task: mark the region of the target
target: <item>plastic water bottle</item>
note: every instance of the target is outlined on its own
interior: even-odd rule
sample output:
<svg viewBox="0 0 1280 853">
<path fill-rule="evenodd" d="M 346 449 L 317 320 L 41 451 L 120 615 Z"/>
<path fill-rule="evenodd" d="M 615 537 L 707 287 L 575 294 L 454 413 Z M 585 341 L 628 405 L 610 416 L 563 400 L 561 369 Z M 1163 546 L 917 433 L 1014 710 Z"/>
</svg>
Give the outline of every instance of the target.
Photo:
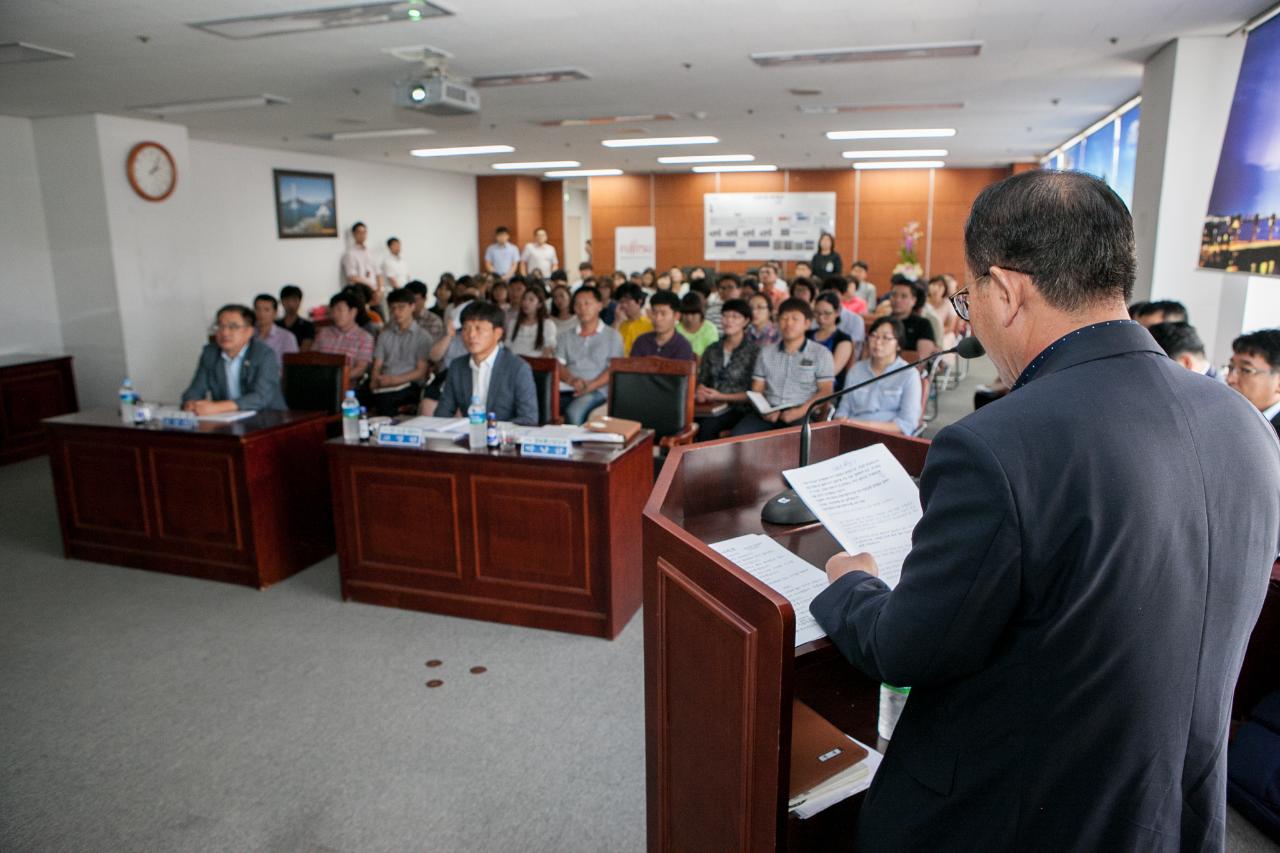
<svg viewBox="0 0 1280 853">
<path fill-rule="evenodd" d="M 486 412 L 478 395 L 473 395 L 468 409 L 469 431 L 469 450 L 484 450 L 487 445 L 487 425 Z"/>
<path fill-rule="evenodd" d="M 501 445 L 501 440 L 495 412 L 488 412 L 486 422 L 486 447 L 491 450 L 499 449 Z"/>
<path fill-rule="evenodd" d="M 366 407 L 361 406 L 359 411 L 358 424 L 358 438 L 360 442 L 368 442 L 370 439 L 370 426 Z"/>
<path fill-rule="evenodd" d="M 347 390 L 341 406 L 343 429 L 343 438 L 347 441 L 356 441 L 359 437 L 359 417 L 361 407 L 356 397 L 354 390 Z"/>
<path fill-rule="evenodd" d="M 139 398 L 135 391 L 130 378 L 125 378 L 118 391 L 121 421 L 126 424 L 133 424 L 135 417 L 135 407 Z"/>
</svg>

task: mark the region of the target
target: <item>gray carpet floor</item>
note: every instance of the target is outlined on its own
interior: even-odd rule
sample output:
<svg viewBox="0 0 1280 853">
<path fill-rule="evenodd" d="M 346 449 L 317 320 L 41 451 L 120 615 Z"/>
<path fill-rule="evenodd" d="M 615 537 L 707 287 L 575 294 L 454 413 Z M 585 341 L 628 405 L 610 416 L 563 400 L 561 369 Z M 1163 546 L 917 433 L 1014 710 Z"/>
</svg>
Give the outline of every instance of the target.
<svg viewBox="0 0 1280 853">
<path fill-rule="evenodd" d="M 47 461 L 41 458 L 0 469 L 0 851 L 473 851 L 641 851 L 645 845 L 645 816 L 642 627 L 639 615 L 614 642 L 339 601 L 337 561 L 333 557 L 266 591 L 63 559 Z M 993 374 L 983 361 L 960 388 L 942 394 L 939 417 L 927 434 L 971 409 L 972 387 Z M 1280 851 L 1233 812 L 1228 847 L 1232 851 Z"/>
</svg>

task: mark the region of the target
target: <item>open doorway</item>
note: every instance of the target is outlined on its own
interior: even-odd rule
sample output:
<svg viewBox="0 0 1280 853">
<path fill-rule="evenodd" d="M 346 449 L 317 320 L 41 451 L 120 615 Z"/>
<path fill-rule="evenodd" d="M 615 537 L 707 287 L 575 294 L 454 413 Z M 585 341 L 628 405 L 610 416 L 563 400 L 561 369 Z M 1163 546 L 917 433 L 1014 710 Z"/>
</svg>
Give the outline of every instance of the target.
<svg viewBox="0 0 1280 853">
<path fill-rule="evenodd" d="M 563 250 L 564 266 L 571 280 L 575 278 L 579 263 L 591 259 L 590 251 L 591 227 L 588 180 L 584 178 L 568 180 L 563 181 L 563 221 L 564 244 Z M 604 270 L 597 270 L 598 274 Z"/>
</svg>

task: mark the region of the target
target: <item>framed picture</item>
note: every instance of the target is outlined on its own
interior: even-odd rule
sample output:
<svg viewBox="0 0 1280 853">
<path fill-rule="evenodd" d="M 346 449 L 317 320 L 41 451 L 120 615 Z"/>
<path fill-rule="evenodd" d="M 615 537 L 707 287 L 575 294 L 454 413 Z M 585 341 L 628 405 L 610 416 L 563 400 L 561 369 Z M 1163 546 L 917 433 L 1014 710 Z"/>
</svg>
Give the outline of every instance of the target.
<svg viewBox="0 0 1280 853">
<path fill-rule="evenodd" d="M 278 238 L 338 237 L 336 211 L 334 174 L 293 171 L 277 169 L 273 170 Z"/>
</svg>

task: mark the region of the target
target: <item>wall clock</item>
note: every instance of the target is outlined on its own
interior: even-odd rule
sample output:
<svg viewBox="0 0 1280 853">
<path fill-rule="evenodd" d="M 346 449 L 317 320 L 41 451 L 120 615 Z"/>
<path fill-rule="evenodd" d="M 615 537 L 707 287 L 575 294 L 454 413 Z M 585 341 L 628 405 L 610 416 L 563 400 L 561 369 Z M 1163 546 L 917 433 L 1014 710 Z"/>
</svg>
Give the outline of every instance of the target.
<svg viewBox="0 0 1280 853">
<path fill-rule="evenodd" d="M 127 161 L 126 170 L 130 185 L 139 196 L 149 201 L 157 202 L 162 201 L 171 195 L 176 185 L 177 173 L 175 161 L 169 151 L 161 144 L 151 141 L 145 141 L 137 144 L 130 150 Z"/>
</svg>

